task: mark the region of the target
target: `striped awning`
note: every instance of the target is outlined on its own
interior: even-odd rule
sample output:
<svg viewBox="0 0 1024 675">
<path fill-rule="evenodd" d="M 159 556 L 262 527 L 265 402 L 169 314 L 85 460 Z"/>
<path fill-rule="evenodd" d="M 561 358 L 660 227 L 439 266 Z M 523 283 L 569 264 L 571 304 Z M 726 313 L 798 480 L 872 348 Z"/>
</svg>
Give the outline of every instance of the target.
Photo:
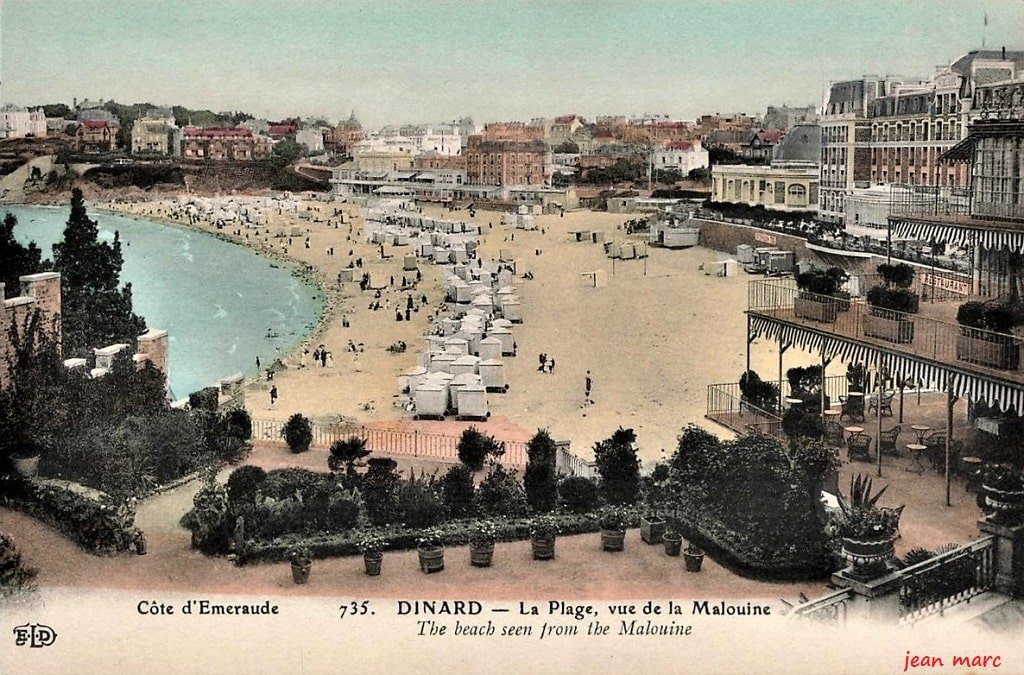
<svg viewBox="0 0 1024 675">
<path fill-rule="evenodd" d="M 1024 385 L 993 381 L 981 375 L 952 368 L 910 355 L 896 353 L 854 340 L 802 326 L 785 323 L 768 317 L 749 314 L 751 337 L 759 337 L 796 346 L 806 351 L 822 354 L 827 359 L 837 358 L 843 363 L 858 363 L 870 366 L 877 365 L 892 377 L 922 388 L 943 391 L 952 384 L 953 395 L 1000 407 L 1004 412 L 1012 409 L 1020 415 L 1024 410 Z"/>
<path fill-rule="evenodd" d="M 937 242 L 941 242 L 963 247 L 976 244 L 987 250 L 1000 250 L 1005 248 L 1017 253 L 1024 253 L 1024 231 L 1003 230 L 972 228 L 968 226 L 930 222 L 905 221 L 892 219 L 892 239 Z"/>
</svg>

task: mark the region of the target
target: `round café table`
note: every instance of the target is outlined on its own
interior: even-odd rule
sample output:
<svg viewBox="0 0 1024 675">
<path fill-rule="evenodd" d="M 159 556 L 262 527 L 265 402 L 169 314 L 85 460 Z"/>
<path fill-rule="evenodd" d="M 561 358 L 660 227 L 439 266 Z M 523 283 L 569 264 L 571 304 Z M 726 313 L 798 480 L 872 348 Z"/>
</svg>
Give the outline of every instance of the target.
<svg viewBox="0 0 1024 675">
<path fill-rule="evenodd" d="M 864 428 L 859 426 L 848 426 L 843 429 L 848 433 L 850 438 L 856 435 L 864 432 Z"/>
<path fill-rule="evenodd" d="M 915 424 L 910 426 L 917 436 L 918 440 L 918 444 L 924 444 L 924 435 L 932 428 L 927 425 Z"/>
<path fill-rule="evenodd" d="M 906 471 L 923 474 L 925 469 L 923 459 L 928 450 L 928 446 L 921 444 L 916 444 L 912 443 L 906 445 L 907 450 L 913 455 L 916 467 L 915 466 L 907 467 Z"/>
</svg>

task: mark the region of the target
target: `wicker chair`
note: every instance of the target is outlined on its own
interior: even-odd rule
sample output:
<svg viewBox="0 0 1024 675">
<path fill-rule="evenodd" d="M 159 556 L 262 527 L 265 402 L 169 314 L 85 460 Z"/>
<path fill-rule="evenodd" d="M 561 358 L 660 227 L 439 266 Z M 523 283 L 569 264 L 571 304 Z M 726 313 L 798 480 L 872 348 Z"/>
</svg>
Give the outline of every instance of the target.
<svg viewBox="0 0 1024 675">
<path fill-rule="evenodd" d="M 858 433 L 850 436 L 847 440 L 848 459 L 852 461 L 859 460 L 868 462 L 872 462 L 872 456 L 870 448 L 872 439 L 869 435 L 862 433 Z"/>
<path fill-rule="evenodd" d="M 845 432 L 842 426 L 837 422 L 830 419 L 825 422 L 825 435 L 827 442 L 832 445 L 841 447 L 844 443 L 845 439 Z"/>
<path fill-rule="evenodd" d="M 897 440 L 901 430 L 901 426 L 897 425 L 890 429 L 882 431 L 879 435 L 879 443 L 878 447 L 880 452 L 894 456 L 900 456 L 898 449 Z"/>
<path fill-rule="evenodd" d="M 873 410 L 874 410 L 883 416 L 893 416 L 892 406 L 892 402 L 895 396 L 895 392 L 883 392 L 881 396 L 881 402 L 880 406 L 877 397 L 872 397 L 869 402 L 868 409 L 869 414 Z"/>
<path fill-rule="evenodd" d="M 945 461 L 946 431 L 936 431 L 924 438 L 923 444 L 928 448 L 927 455 L 933 467 L 938 472 L 944 471 Z"/>
</svg>

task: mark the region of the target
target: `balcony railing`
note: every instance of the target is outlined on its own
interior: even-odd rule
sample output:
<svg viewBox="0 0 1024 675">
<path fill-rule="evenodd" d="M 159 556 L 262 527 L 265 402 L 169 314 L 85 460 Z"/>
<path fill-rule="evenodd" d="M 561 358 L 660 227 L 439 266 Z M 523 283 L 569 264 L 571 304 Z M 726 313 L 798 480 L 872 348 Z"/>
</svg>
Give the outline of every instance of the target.
<svg viewBox="0 0 1024 675">
<path fill-rule="evenodd" d="M 995 580 L 996 573 L 994 537 L 989 536 L 902 570 L 899 593 L 900 607 L 900 622 L 904 624 L 913 623 L 933 614 L 941 614 L 951 607 L 964 602 L 991 589 Z"/>
<path fill-rule="evenodd" d="M 848 606 L 853 596 L 852 590 L 843 588 L 820 597 L 795 606 L 787 614 L 790 620 L 811 619 L 823 623 L 837 625 L 845 625 Z"/>
<path fill-rule="evenodd" d="M 853 339 L 891 351 L 899 352 L 944 364 L 961 364 L 970 370 L 1017 382 L 1024 382 L 1024 374 L 1020 369 L 1021 337 L 961 326 L 955 322 L 871 306 L 861 300 L 846 301 L 798 290 L 791 279 L 770 279 L 750 282 L 748 290 L 748 307 L 751 312 L 787 322 Z"/>
<path fill-rule="evenodd" d="M 707 395 L 707 417 L 738 433 L 765 435 L 784 440 L 781 424 L 781 417 L 776 406 L 769 410 L 758 407 L 744 400 L 738 382 L 708 384 Z M 844 374 L 824 377 L 824 388 L 826 396 L 834 403 L 839 397 L 846 394 L 848 382 Z M 783 398 L 787 395 L 789 388 L 788 382 L 774 381 Z"/>
<path fill-rule="evenodd" d="M 945 186 L 893 185 L 890 192 L 890 215 L 941 219 L 956 222 L 990 218 L 1005 220 L 1024 220 L 1024 204 L 1015 192 L 1002 189 L 1003 183 L 1014 180 L 1013 175 L 1002 176 L 976 176 L 975 180 L 983 187 L 961 188 Z"/>
</svg>

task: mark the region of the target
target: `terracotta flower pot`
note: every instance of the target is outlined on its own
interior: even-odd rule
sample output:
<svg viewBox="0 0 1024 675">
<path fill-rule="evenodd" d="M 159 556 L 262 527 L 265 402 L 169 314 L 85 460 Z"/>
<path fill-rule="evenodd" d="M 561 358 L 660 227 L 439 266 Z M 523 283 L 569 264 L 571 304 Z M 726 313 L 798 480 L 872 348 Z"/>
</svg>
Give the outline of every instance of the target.
<svg viewBox="0 0 1024 675">
<path fill-rule="evenodd" d="M 670 533 L 663 534 L 663 541 L 666 555 L 673 557 L 678 557 L 681 552 L 682 537 L 680 534 Z"/>
<path fill-rule="evenodd" d="M 291 569 L 294 583 L 299 585 L 307 583 L 311 572 L 312 561 L 302 561 L 298 562 L 294 561 L 291 564 Z"/>
<path fill-rule="evenodd" d="M 365 574 L 369 576 L 377 576 L 381 574 L 383 553 L 379 551 L 374 551 L 372 552 L 366 552 L 363 554 Z"/>
<path fill-rule="evenodd" d="M 684 551 L 683 554 L 685 569 L 689 572 L 700 572 L 705 553 L 701 552 Z"/>
</svg>

